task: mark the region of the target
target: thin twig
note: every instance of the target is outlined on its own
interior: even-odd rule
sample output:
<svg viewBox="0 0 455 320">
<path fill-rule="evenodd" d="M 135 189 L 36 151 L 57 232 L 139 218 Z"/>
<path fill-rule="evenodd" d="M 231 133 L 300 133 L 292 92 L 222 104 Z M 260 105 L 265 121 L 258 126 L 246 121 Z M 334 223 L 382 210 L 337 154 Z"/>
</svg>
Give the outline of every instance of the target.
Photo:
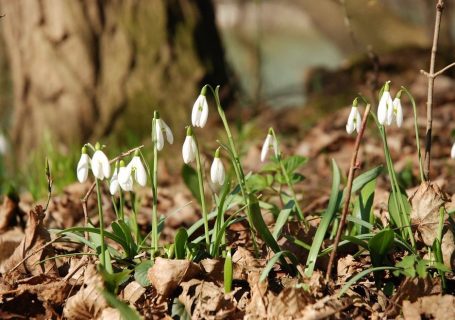
<svg viewBox="0 0 455 320">
<path fill-rule="evenodd" d="M 367 104 L 365 111 L 363 115 L 362 123 L 361 128 L 356 138 L 354 150 L 351 160 L 350 169 L 349 169 L 345 200 L 342 214 L 333 247 L 333 251 L 331 253 L 327 269 L 326 278 L 327 283 L 330 278 L 331 272 L 339 243 L 345 226 L 346 220 L 348 213 L 355 171 L 359 166 L 357 162 L 357 159 L 361 141 L 365 130 L 368 118 L 369 112 L 370 114 L 371 105 Z"/>
<path fill-rule="evenodd" d="M 430 63 L 430 67 L 429 71 L 426 75 L 428 79 L 428 87 L 426 108 L 427 114 L 426 134 L 425 145 L 424 170 L 424 175 L 426 180 L 429 181 L 430 169 L 431 150 L 432 138 L 432 123 L 433 101 L 433 97 L 435 74 L 434 70 L 435 68 L 435 62 L 437 51 L 437 47 L 439 35 L 441 20 L 442 13 L 444 9 L 444 0 L 438 0 L 436 7 L 435 28 L 434 26 L 433 42 L 431 52 Z"/>
</svg>

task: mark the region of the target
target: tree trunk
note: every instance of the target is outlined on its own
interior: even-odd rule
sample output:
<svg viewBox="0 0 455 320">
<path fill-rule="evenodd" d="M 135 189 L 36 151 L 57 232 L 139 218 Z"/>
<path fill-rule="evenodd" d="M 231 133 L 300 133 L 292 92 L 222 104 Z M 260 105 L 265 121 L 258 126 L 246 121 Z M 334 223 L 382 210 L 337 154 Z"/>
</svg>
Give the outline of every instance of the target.
<svg viewBox="0 0 455 320">
<path fill-rule="evenodd" d="M 126 0 L 120 1 L 96 0 L 0 0 L 1 13 L 6 15 L 0 22 L 8 53 L 14 92 L 14 104 L 11 138 L 19 155 L 23 156 L 33 148 L 41 143 L 46 134 L 52 134 L 51 138 L 69 145 L 94 140 L 115 130 L 121 133 L 119 137 L 125 139 L 125 128 L 138 135 L 149 134 L 153 110 L 158 109 L 166 120 L 172 124 L 177 124 L 183 135 L 184 127 L 188 123 L 192 103 L 197 96 L 202 83 L 226 84 L 228 79 L 221 42 L 215 25 L 214 10 L 211 0 L 190 1 L 184 0 Z"/>
</svg>

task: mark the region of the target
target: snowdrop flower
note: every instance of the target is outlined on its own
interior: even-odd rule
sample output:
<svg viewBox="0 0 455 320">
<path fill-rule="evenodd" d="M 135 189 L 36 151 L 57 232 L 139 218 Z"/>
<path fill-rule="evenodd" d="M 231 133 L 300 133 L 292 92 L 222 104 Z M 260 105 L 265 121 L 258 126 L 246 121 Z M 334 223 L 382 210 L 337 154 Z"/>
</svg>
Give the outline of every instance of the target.
<svg viewBox="0 0 455 320">
<path fill-rule="evenodd" d="M 91 163 L 91 168 L 94 175 L 96 179 L 102 180 L 110 177 L 110 170 L 111 170 L 108 158 L 107 157 L 101 149 L 100 145 L 98 142 L 95 147 L 95 152 L 92 158 Z"/>
<path fill-rule="evenodd" d="M 147 179 L 147 175 L 146 170 L 143 164 L 139 155 L 139 151 L 136 150 L 136 151 L 133 158 L 129 164 L 128 165 L 130 168 L 134 177 L 135 181 L 140 185 L 144 187 L 146 185 Z"/>
<path fill-rule="evenodd" d="M 348 134 L 352 134 L 355 130 L 359 133 L 361 126 L 362 119 L 357 107 L 357 97 L 353 102 L 352 106 L 347 122 L 346 126 L 346 130 Z"/>
<path fill-rule="evenodd" d="M 0 155 L 3 155 L 7 153 L 8 149 L 8 145 L 7 140 L 4 134 L 0 131 Z"/>
<path fill-rule="evenodd" d="M 88 156 L 86 147 L 84 146 L 81 151 L 81 156 L 77 166 L 77 176 L 78 180 L 80 183 L 84 183 L 87 179 L 90 167 L 90 163 L 91 161 L 89 156 Z"/>
<path fill-rule="evenodd" d="M 133 189 L 133 184 L 132 171 L 130 166 L 125 166 L 125 161 L 121 160 L 119 165 L 118 180 L 119 185 L 123 191 L 132 191 Z"/>
<path fill-rule="evenodd" d="M 393 116 L 393 103 L 389 90 L 389 85 L 390 81 L 387 81 L 384 87 L 383 93 L 381 97 L 379 102 L 377 114 L 379 123 L 382 125 L 387 124 L 385 125 L 390 125 L 392 124 Z"/>
<path fill-rule="evenodd" d="M 187 129 L 187 132 L 185 140 L 182 149 L 182 153 L 183 159 L 185 164 L 189 164 L 190 162 L 194 161 L 196 154 L 197 150 L 197 146 L 193 136 L 192 128 L 190 125 Z"/>
<path fill-rule="evenodd" d="M 214 159 L 211 168 L 210 172 L 211 176 L 211 181 L 215 184 L 223 185 L 224 184 L 225 176 L 225 170 L 222 162 L 219 155 L 220 148 L 218 148 L 215 153 Z"/>
<path fill-rule="evenodd" d="M 261 154 L 261 162 L 264 162 L 270 149 L 274 148 L 273 149 L 276 157 L 277 155 L 278 157 L 278 144 L 276 139 L 273 134 L 273 130 L 274 129 L 270 128 L 267 136 L 262 147 Z"/>
<path fill-rule="evenodd" d="M 159 113 L 155 111 L 154 117 L 155 123 L 155 142 L 159 151 L 163 150 L 164 144 L 164 138 L 165 136 L 169 144 L 173 144 L 174 138 L 171 130 L 169 126 L 161 119 L 160 118 Z"/>
<path fill-rule="evenodd" d="M 451 151 L 451 158 L 454 159 L 455 159 L 455 142 L 452 146 Z"/>
<path fill-rule="evenodd" d="M 118 180 L 119 162 L 117 162 L 115 168 L 114 172 L 111 178 L 109 188 L 111 195 L 115 195 L 119 190 L 120 185 L 119 184 Z"/>
<path fill-rule="evenodd" d="M 396 123 L 398 127 L 401 127 L 403 122 L 403 114 L 401 102 L 400 98 L 401 96 L 401 89 L 393 101 L 393 119 L 396 120 Z"/>
<path fill-rule="evenodd" d="M 196 100 L 193 106 L 192 113 L 192 124 L 194 127 L 198 127 L 203 128 L 205 125 L 207 121 L 208 115 L 208 106 L 206 96 L 206 87 L 205 85 L 202 89 L 200 94 Z"/>
</svg>

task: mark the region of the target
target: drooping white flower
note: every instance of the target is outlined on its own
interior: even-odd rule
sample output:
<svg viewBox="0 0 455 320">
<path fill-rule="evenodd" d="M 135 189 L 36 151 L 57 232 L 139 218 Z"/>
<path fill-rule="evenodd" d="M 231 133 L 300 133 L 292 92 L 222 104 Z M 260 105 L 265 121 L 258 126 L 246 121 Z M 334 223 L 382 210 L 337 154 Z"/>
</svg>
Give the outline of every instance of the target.
<svg viewBox="0 0 455 320">
<path fill-rule="evenodd" d="M 155 112 L 154 120 L 155 122 L 155 137 L 156 141 L 155 142 L 158 150 L 160 151 L 163 149 L 164 145 L 164 139 L 165 137 L 169 144 L 173 144 L 174 138 L 172 132 L 170 128 L 160 117 L 158 112 Z"/>
<path fill-rule="evenodd" d="M 107 157 L 101 149 L 99 143 L 97 143 L 95 148 L 96 150 L 91 160 L 91 168 L 94 175 L 96 179 L 102 180 L 106 178 L 106 179 L 110 177 L 110 170 L 111 170 L 108 158 Z"/>
<path fill-rule="evenodd" d="M 193 134 L 191 126 L 187 128 L 187 133 L 182 149 L 182 153 L 183 159 L 185 164 L 189 164 L 191 162 L 195 160 L 197 150 L 197 146 L 193 136 Z"/>
<path fill-rule="evenodd" d="M 210 174 L 211 172 L 211 181 L 215 184 L 223 185 L 224 184 L 225 176 L 225 170 L 222 162 L 219 155 L 219 151 L 220 149 L 218 148 L 215 153 L 214 159 L 212 164 L 211 167 Z"/>
<path fill-rule="evenodd" d="M 130 166 L 125 166 L 125 165 L 124 160 L 120 161 L 120 165 L 118 175 L 118 182 L 123 191 L 132 191 L 133 189 L 133 182 L 132 171 Z"/>
<path fill-rule="evenodd" d="M 118 180 L 119 162 L 117 162 L 115 168 L 115 169 L 111 178 L 109 188 L 111 195 L 115 195 L 119 190 L 120 185 L 119 184 Z"/>
<path fill-rule="evenodd" d="M 403 114 L 401 102 L 399 95 L 393 100 L 393 119 L 396 120 L 396 123 L 398 127 L 401 127 L 403 122 Z"/>
<path fill-rule="evenodd" d="M 146 170 L 143 164 L 139 155 L 138 151 L 136 151 L 134 156 L 128 165 L 132 171 L 134 178 L 137 182 L 140 185 L 144 187 L 146 185 L 147 181 L 147 175 Z"/>
<path fill-rule="evenodd" d="M 194 127 L 198 127 L 203 128 L 205 125 L 207 121 L 208 115 L 208 105 L 206 97 L 206 89 L 205 85 L 202 89 L 200 94 L 196 100 L 193 106 L 192 113 L 192 124 Z"/>
<path fill-rule="evenodd" d="M 382 125 L 387 124 L 385 125 L 390 125 L 392 124 L 393 116 L 393 103 L 389 90 L 389 81 L 385 84 L 384 88 L 383 93 L 380 99 L 378 107 L 377 115 L 379 123 Z"/>
<path fill-rule="evenodd" d="M 273 134 L 273 130 L 274 129 L 270 128 L 267 136 L 263 144 L 261 152 L 261 162 L 264 162 L 270 149 L 274 149 L 275 156 L 278 156 L 278 144 L 276 139 Z"/>
<path fill-rule="evenodd" d="M 362 119 L 357 107 L 357 103 L 355 101 L 352 106 L 347 122 L 346 126 L 346 130 L 348 134 L 350 134 L 354 132 L 355 129 L 358 133 L 360 131 Z"/>
<path fill-rule="evenodd" d="M 455 159 L 455 142 L 452 146 L 451 151 L 451 158 L 454 159 Z"/>
<path fill-rule="evenodd" d="M 78 180 L 80 183 L 84 183 L 87 179 L 90 167 L 90 162 L 91 162 L 90 158 L 87 153 L 87 152 L 85 145 L 82 149 L 81 156 L 77 166 L 77 176 Z"/>
<path fill-rule="evenodd" d="M 0 155 L 3 155 L 7 153 L 8 149 L 8 143 L 6 138 L 4 134 L 0 131 Z"/>
</svg>

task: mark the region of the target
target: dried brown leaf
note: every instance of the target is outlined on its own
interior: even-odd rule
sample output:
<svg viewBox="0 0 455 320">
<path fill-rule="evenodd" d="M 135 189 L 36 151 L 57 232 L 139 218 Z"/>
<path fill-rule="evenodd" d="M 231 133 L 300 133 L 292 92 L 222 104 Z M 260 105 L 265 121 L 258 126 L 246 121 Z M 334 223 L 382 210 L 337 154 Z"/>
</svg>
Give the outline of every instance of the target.
<svg viewBox="0 0 455 320">
<path fill-rule="evenodd" d="M 232 319 L 239 318 L 240 314 L 231 295 L 225 295 L 222 288 L 213 283 L 196 279 L 192 279 L 189 281 L 181 284 L 183 290 L 181 295 L 178 298 L 193 319 L 219 319 L 228 318 Z"/>
<path fill-rule="evenodd" d="M 405 320 L 410 320 L 431 319 L 438 320 L 455 319 L 455 297 L 451 295 L 437 295 L 433 296 L 428 296 L 420 298 L 415 302 L 405 301 L 403 303 L 403 315 Z"/>
<path fill-rule="evenodd" d="M 14 252 L 22 240 L 24 236 L 24 232 L 20 228 L 16 227 L 11 230 L 9 230 L 4 233 L 0 234 L 0 273 L 5 273 L 6 269 L 4 268 L 4 264 L 7 260 Z"/>
<path fill-rule="evenodd" d="M 50 246 L 45 245 L 51 240 L 49 232 L 44 228 L 43 224 L 44 212 L 42 207 L 38 205 L 35 209 L 30 211 L 24 238 L 11 256 L 4 264 L 4 270 L 15 270 L 16 273 L 30 275 L 35 275 L 44 273 L 48 275 L 58 275 L 57 271 L 57 267 L 54 259 L 47 260 L 41 263 L 39 261 L 54 255 L 54 249 Z M 9 278 L 14 276 L 10 273 L 8 273 Z"/>
<path fill-rule="evenodd" d="M 201 273 L 201 270 L 199 266 L 191 261 L 187 260 L 173 260 L 160 258 L 158 257 L 155 261 L 154 265 L 148 270 L 148 277 L 151 283 L 156 289 L 159 294 L 166 297 L 170 295 L 179 285 L 183 281 L 192 278 Z"/>
<path fill-rule="evenodd" d="M 20 209 L 18 199 L 14 199 L 7 196 L 5 196 L 2 206 L 0 208 L 0 233 L 4 232 L 10 228 L 16 225 L 18 220 L 22 220 L 24 214 L 22 210 Z"/>
<path fill-rule="evenodd" d="M 133 281 L 132 281 L 123 289 L 122 294 L 122 300 L 124 300 L 128 302 L 133 305 L 135 305 L 137 301 L 142 298 L 145 292 L 147 290 L 138 283 L 139 282 Z"/>
<path fill-rule="evenodd" d="M 97 318 L 108 305 L 101 292 L 103 285 L 103 281 L 100 275 L 96 273 L 94 265 L 89 265 L 86 269 L 84 275 L 84 286 L 73 296 L 68 299 L 63 312 L 65 318 L 79 320 L 87 320 Z"/>
<path fill-rule="evenodd" d="M 427 246 L 431 246 L 436 238 L 439 222 L 439 210 L 448 201 L 447 197 L 440 189 L 437 185 L 427 182 L 423 182 L 411 198 L 412 209 L 411 214 L 411 224 L 416 227 L 418 233 L 423 241 Z"/>
</svg>

